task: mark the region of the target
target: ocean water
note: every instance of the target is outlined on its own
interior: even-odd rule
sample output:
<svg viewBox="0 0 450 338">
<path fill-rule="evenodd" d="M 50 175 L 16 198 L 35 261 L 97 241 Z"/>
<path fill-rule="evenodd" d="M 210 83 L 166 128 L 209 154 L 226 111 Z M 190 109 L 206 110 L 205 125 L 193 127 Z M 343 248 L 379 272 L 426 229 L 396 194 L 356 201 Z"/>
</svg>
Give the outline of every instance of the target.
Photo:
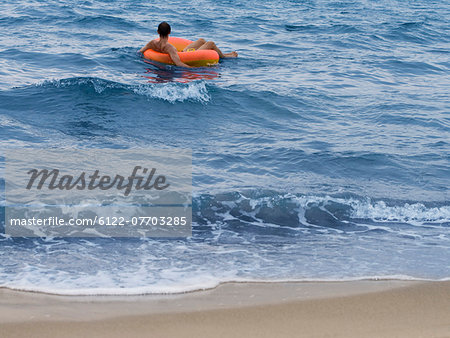
<svg viewBox="0 0 450 338">
<path fill-rule="evenodd" d="M 4 0 L 0 4 L 0 135 L 1 147 L 162 148 L 191 148 L 193 152 L 193 236 L 187 239 L 98 239 L 16 238 L 0 235 L 0 287 L 68 294 L 127 294 L 180 292 L 211 287 L 225 281 L 342 280 L 386 278 L 442 280 L 450 278 L 450 42 L 450 1 L 261 1 L 174 1 L 158 4 L 135 0 L 107 1 Z M 225 51 L 237 50 L 240 58 L 223 60 L 217 67 L 197 69 L 185 69 L 146 62 L 136 51 L 155 36 L 158 22 L 165 20 L 172 24 L 172 36 L 213 40 Z M 4 189 L 4 176 L 0 174 L 0 189 Z M 4 169 L 4 157 L 0 158 L 0 173 Z M 0 215 L 3 220 L 5 209 L 2 202 Z"/>
</svg>

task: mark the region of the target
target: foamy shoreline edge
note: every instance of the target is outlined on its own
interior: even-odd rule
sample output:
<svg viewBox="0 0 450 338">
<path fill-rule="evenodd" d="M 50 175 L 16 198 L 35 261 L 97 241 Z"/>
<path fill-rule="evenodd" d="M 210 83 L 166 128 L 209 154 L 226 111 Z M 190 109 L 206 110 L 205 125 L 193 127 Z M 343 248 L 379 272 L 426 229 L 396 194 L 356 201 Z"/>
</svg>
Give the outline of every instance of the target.
<svg viewBox="0 0 450 338">
<path fill-rule="evenodd" d="M 388 276 L 361 277 L 338 279 L 277 279 L 273 280 L 255 279 L 233 279 L 221 281 L 215 281 L 201 285 L 183 287 L 166 287 L 166 291 L 151 291 L 155 289 L 151 287 L 123 288 L 88 288 L 50 290 L 49 288 L 31 287 L 19 287 L 4 285 L 0 285 L 0 290 L 6 290 L 30 293 L 35 293 L 56 296 L 66 296 L 81 297 L 110 296 L 114 297 L 164 295 L 179 295 L 213 290 L 223 285 L 230 284 L 267 284 L 290 283 L 340 283 L 366 281 L 381 282 L 385 281 L 442 282 L 450 281 L 450 277 L 446 277 L 439 279 L 433 279 L 421 278 L 404 275 L 386 275 Z"/>
</svg>

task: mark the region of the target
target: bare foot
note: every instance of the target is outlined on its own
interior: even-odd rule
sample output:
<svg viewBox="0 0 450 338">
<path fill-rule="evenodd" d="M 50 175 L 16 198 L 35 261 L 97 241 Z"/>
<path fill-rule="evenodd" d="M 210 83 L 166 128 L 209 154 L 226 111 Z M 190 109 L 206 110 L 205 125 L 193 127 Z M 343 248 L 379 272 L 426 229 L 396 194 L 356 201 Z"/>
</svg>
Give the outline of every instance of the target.
<svg viewBox="0 0 450 338">
<path fill-rule="evenodd" d="M 224 53 L 224 55 L 227 59 L 228 58 L 238 57 L 238 53 L 235 51 L 228 53 Z"/>
</svg>

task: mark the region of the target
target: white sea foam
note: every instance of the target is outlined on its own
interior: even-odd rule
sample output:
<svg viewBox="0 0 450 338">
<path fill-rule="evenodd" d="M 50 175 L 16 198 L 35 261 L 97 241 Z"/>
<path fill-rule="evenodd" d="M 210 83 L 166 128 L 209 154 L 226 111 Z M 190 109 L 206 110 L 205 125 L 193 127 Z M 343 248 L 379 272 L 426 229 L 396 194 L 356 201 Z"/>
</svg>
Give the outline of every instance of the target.
<svg viewBox="0 0 450 338">
<path fill-rule="evenodd" d="M 133 90 L 137 95 L 144 95 L 148 97 L 161 99 L 171 103 L 187 101 L 208 102 L 210 98 L 205 82 L 198 82 L 192 82 L 187 84 L 173 83 L 149 84 L 136 86 Z"/>
<path fill-rule="evenodd" d="M 378 201 L 374 203 L 366 202 L 354 204 L 354 210 L 351 217 L 371 219 L 378 221 L 391 222 L 406 222 L 404 223 L 419 222 L 442 223 L 450 222 L 450 206 L 431 207 L 427 208 L 423 203 L 415 203 L 411 204 L 407 203 L 397 206 L 389 206 L 383 201 Z"/>
<path fill-rule="evenodd" d="M 369 219 L 380 222 L 398 222 L 415 224 L 420 223 L 446 223 L 450 222 L 450 205 L 439 206 L 435 207 L 427 207 L 421 203 L 404 203 L 391 206 L 383 201 L 373 201 L 370 199 L 359 200 L 354 198 L 339 198 L 327 196 L 314 196 L 307 195 L 303 196 L 291 196 L 303 208 L 307 208 L 316 205 L 322 207 L 330 203 L 337 203 L 350 206 L 351 210 L 349 217 L 356 218 Z"/>
<path fill-rule="evenodd" d="M 176 294 L 206 290 L 215 288 L 224 283 L 279 283 L 332 282 L 372 281 L 385 281 L 389 280 L 410 281 L 450 281 L 450 276 L 440 279 L 431 279 L 421 278 L 405 275 L 378 275 L 376 276 L 365 276 L 345 278 L 340 279 L 326 278 L 274 279 L 231 278 L 229 279 L 211 278 L 211 277 L 205 279 L 205 276 L 198 276 L 198 280 L 185 281 L 185 283 L 172 284 L 168 284 L 164 281 L 153 285 L 136 287 L 103 287 L 81 288 L 58 288 L 58 286 L 50 285 L 37 286 L 20 282 L 22 283 L 7 285 L 9 284 L 0 285 L 0 287 L 13 290 L 70 296 L 122 296 L 161 294 Z"/>
</svg>

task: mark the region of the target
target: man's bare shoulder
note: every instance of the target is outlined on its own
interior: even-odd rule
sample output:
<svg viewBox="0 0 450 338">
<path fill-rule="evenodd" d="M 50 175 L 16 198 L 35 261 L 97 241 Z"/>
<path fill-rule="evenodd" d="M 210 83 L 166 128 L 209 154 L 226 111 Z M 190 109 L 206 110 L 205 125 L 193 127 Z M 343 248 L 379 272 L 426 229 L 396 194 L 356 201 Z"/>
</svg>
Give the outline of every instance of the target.
<svg viewBox="0 0 450 338">
<path fill-rule="evenodd" d="M 150 45 L 152 49 L 158 46 L 157 40 L 155 39 L 154 39 L 150 41 L 149 44 Z"/>
<path fill-rule="evenodd" d="M 167 43 L 164 48 L 164 52 L 170 54 L 175 52 L 176 54 L 177 50 L 174 46 L 169 43 Z"/>
</svg>

